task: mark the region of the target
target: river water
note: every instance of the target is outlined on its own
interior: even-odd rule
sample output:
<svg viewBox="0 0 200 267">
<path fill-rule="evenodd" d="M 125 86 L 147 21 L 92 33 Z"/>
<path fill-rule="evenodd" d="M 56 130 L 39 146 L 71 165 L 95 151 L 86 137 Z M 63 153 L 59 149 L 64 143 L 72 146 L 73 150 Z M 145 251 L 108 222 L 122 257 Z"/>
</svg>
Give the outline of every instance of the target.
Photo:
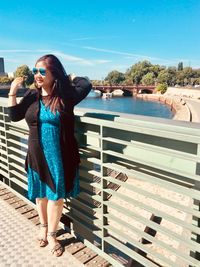
<svg viewBox="0 0 200 267">
<path fill-rule="evenodd" d="M 92 91 L 86 98 L 77 105 L 77 107 L 87 108 L 94 109 L 118 112 L 148 116 L 158 117 L 171 119 L 174 115 L 169 106 L 167 106 L 159 102 L 149 101 L 133 98 L 135 97 L 114 97 L 106 99 L 97 96 L 97 94 Z"/>
</svg>

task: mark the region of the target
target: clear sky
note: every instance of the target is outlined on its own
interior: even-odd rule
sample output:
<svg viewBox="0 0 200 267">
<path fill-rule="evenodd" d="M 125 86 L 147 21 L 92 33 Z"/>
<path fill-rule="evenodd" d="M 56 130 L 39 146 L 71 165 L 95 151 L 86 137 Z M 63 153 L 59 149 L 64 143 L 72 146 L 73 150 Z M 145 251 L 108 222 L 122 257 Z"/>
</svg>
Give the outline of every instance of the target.
<svg viewBox="0 0 200 267">
<path fill-rule="evenodd" d="M 7 1 L 5 0 L 0 3 L 0 57 L 4 57 L 6 72 L 10 72 L 15 71 L 18 66 L 25 64 L 32 68 L 36 60 L 41 56 L 48 53 L 52 53 L 58 56 L 66 69 L 67 73 L 75 73 L 78 75 L 85 75 L 93 79 L 102 79 L 112 70 L 124 71 L 136 62 L 143 60 L 148 60 L 154 64 L 159 64 L 169 66 L 177 66 L 178 62 L 183 61 L 184 66 L 190 66 L 194 68 L 200 68 L 200 0 L 103 0 L 99 1 L 95 0 L 40 0 L 34 1 L 14 0 Z"/>
</svg>

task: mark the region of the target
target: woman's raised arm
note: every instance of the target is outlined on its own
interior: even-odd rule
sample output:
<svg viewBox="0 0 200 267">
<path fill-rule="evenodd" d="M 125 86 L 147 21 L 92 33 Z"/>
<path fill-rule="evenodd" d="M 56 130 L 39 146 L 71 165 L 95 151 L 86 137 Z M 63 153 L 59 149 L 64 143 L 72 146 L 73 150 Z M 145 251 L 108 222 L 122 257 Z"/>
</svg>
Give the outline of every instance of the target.
<svg viewBox="0 0 200 267">
<path fill-rule="evenodd" d="M 76 105 L 81 101 L 88 95 L 92 88 L 92 85 L 88 78 L 84 77 L 75 77 L 72 81 L 73 87 L 73 91 L 72 96 L 74 105 Z"/>
</svg>

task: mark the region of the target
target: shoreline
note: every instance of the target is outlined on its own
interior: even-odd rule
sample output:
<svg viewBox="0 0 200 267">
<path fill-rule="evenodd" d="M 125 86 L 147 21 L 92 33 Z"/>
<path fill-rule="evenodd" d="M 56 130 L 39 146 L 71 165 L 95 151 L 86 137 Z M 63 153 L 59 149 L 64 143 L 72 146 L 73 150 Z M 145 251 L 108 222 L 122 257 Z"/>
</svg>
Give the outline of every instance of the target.
<svg viewBox="0 0 200 267">
<path fill-rule="evenodd" d="M 196 111 L 197 112 L 193 107 L 191 103 L 189 104 L 187 103 L 187 99 L 185 98 L 180 97 L 176 96 L 168 96 L 157 94 L 140 94 L 135 96 L 137 97 L 135 98 L 142 99 L 148 101 L 157 101 L 163 104 L 168 105 L 173 112 L 174 112 L 174 116 L 171 118 L 174 120 L 179 120 L 191 122 L 200 122 L 196 115 Z"/>
<path fill-rule="evenodd" d="M 190 92 L 190 96 L 185 93 L 183 93 L 178 95 L 178 93 L 173 91 L 176 94 L 172 94 L 172 92 L 168 92 L 168 91 L 164 94 L 163 95 L 159 94 L 138 94 L 133 96 L 137 98 L 146 101 L 152 101 L 159 102 L 170 107 L 171 110 L 174 114 L 172 118 L 170 119 L 174 120 L 178 120 L 190 122 L 194 122 L 199 123 L 200 121 L 200 101 L 199 99 L 195 97 L 200 97 L 200 90 L 198 90 L 198 95 L 196 92 L 197 90 L 195 90 L 196 96 L 194 93 L 191 96 L 191 90 L 185 90 Z M 7 97 L 8 90 L 6 89 L 0 89 L 1 93 L 1 97 Z M 23 95 L 25 89 L 20 89 L 19 96 L 19 97 Z M 122 97 L 117 95 L 116 95 L 113 97 Z"/>
</svg>

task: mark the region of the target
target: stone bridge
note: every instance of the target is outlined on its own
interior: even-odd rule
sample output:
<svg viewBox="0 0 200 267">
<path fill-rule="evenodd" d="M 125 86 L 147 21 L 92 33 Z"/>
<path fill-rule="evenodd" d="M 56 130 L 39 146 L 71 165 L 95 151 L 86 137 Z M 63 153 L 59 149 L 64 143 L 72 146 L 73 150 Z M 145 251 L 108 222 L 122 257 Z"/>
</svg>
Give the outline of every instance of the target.
<svg viewBox="0 0 200 267">
<path fill-rule="evenodd" d="M 103 93 L 110 93 L 116 90 L 121 90 L 123 91 L 125 95 L 132 95 L 140 93 L 147 93 L 151 94 L 155 92 L 155 85 L 150 86 L 140 85 L 127 86 L 123 85 L 119 86 L 115 85 L 109 86 L 99 85 L 95 85 L 94 87 L 93 85 L 93 90 L 98 90 L 102 92 Z"/>
</svg>

